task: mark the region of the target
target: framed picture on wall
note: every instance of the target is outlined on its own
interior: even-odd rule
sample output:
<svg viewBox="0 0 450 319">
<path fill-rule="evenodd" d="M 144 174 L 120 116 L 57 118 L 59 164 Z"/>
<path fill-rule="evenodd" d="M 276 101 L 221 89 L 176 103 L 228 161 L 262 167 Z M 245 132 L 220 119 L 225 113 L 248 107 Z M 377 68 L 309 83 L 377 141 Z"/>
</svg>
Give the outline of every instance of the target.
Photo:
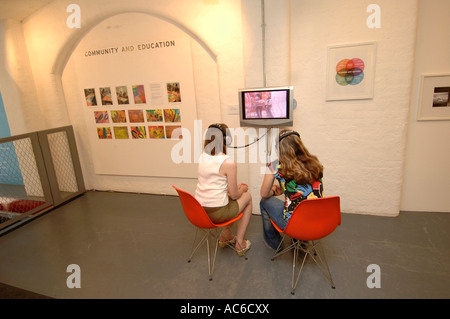
<svg viewBox="0 0 450 319">
<path fill-rule="evenodd" d="M 340 100 L 372 99 L 374 95 L 374 82 L 376 55 L 376 42 L 361 43 L 328 46 L 328 55 L 326 81 L 326 101 Z"/>
<path fill-rule="evenodd" d="M 421 83 L 418 112 L 417 117 L 417 121 L 428 120 L 450 120 L 450 74 L 422 74 Z"/>
</svg>

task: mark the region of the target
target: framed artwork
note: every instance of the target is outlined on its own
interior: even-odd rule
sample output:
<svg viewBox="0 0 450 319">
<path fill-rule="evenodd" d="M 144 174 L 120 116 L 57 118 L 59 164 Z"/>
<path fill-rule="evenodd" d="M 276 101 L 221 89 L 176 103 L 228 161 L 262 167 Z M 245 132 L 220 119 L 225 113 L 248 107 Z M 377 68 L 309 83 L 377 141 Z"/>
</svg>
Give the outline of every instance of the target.
<svg viewBox="0 0 450 319">
<path fill-rule="evenodd" d="M 336 45 L 328 47 L 328 55 L 326 81 L 326 101 L 341 100 L 372 99 L 374 95 L 374 82 L 376 55 L 376 42 L 368 42 L 354 44 Z"/>
<path fill-rule="evenodd" d="M 421 83 L 418 112 L 417 117 L 417 121 L 428 120 L 450 120 L 450 74 L 424 74 L 421 79 Z"/>
</svg>

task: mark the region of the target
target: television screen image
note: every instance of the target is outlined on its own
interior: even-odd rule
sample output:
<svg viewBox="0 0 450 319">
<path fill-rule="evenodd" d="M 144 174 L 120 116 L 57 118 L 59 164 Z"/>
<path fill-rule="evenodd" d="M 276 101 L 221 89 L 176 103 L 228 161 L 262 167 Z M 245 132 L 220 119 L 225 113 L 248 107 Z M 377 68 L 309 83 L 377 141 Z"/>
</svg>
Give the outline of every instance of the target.
<svg viewBox="0 0 450 319">
<path fill-rule="evenodd" d="M 277 118 L 287 118 L 287 108 L 286 106 L 287 102 L 286 98 L 287 92 L 285 91 L 259 91 L 257 92 L 248 92 L 244 93 L 245 105 L 245 111 L 244 118 L 248 119 L 252 118 L 256 118 L 260 119 L 264 118 L 268 119 Z"/>
<path fill-rule="evenodd" d="M 266 88 L 259 88 L 239 89 L 239 102 L 240 122 L 241 126 L 258 126 L 265 127 L 288 126 L 292 125 L 293 119 L 293 87 L 274 87 Z"/>
</svg>

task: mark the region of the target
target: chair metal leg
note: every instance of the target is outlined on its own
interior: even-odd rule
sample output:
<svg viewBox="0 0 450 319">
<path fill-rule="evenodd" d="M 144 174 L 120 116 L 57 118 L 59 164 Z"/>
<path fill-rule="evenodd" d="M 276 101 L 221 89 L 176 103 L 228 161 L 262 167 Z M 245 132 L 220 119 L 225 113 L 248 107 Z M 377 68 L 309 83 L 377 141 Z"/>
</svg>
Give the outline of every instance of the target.
<svg viewBox="0 0 450 319">
<path fill-rule="evenodd" d="M 284 249 L 280 251 L 279 251 L 282 246 L 282 244 L 286 236 L 283 235 L 282 239 L 280 243 L 277 248 L 277 249 L 275 253 L 272 257 L 271 259 L 272 261 L 276 258 L 282 255 L 293 248 L 294 246 L 294 241 L 291 245 Z"/>
<path fill-rule="evenodd" d="M 209 242 L 208 245 L 208 252 L 209 258 L 208 256 L 209 264 L 209 280 L 212 281 L 212 278 L 215 266 L 216 256 L 217 256 L 219 237 L 215 238 L 215 243 L 216 241 L 215 247 L 214 254 L 212 262 L 212 266 L 211 264 L 210 257 Z M 212 238 L 214 237 L 212 236 L 211 236 Z"/>
<path fill-rule="evenodd" d="M 209 279 L 211 282 L 212 278 L 211 262 L 210 249 L 210 233 L 208 232 L 206 241 L 207 247 L 208 265 Z"/>
<path fill-rule="evenodd" d="M 288 247 L 282 251 L 276 254 L 272 258 L 272 260 L 277 257 L 292 249 L 294 250 L 293 262 L 292 267 L 292 277 L 291 294 L 294 295 L 305 263 L 308 256 L 312 258 L 331 285 L 334 290 L 335 286 L 324 253 L 319 253 L 318 247 L 320 243 L 319 242 L 315 243 L 313 241 L 311 245 L 305 248 L 302 245 L 301 241 L 297 241 L 293 240 L 293 243 Z M 300 268 L 298 265 L 299 251 L 305 252 Z"/>
<path fill-rule="evenodd" d="M 294 248 L 293 270 L 292 275 L 292 285 L 291 294 L 294 295 L 302 272 L 303 267 L 307 258 L 308 254 L 305 254 L 303 258 L 303 260 L 296 279 L 294 283 L 294 280 L 297 266 L 297 262 L 299 250 L 302 250 L 300 244 L 298 242 Z"/>
<path fill-rule="evenodd" d="M 199 228 L 197 228 L 196 232 L 192 246 L 191 253 L 188 259 L 188 263 L 190 263 L 192 258 L 195 253 L 204 242 L 207 238 L 207 234 L 208 236 L 207 232 L 199 242 L 195 248 L 194 249 L 195 241 L 196 241 Z"/>
<path fill-rule="evenodd" d="M 192 247 L 191 255 L 189 257 L 188 262 L 190 262 L 193 256 L 206 240 L 207 256 L 208 266 L 209 280 L 211 281 L 212 279 L 215 266 L 216 257 L 217 255 L 219 238 L 215 229 L 199 229 L 204 232 L 204 235 L 198 243 L 199 244 L 195 245 L 195 241 L 196 241 L 199 228 L 198 227 L 196 233 Z M 211 245 L 212 241 L 215 241 L 214 255 L 211 257 Z"/>
<path fill-rule="evenodd" d="M 329 267 L 325 257 L 325 255 L 323 252 L 323 259 L 316 248 L 320 243 L 314 244 L 314 241 L 313 243 L 312 250 L 314 250 L 315 254 L 313 255 L 317 255 L 318 259 L 317 261 L 312 254 L 310 254 L 312 258 L 319 267 L 319 268 L 328 280 L 332 288 L 335 289 L 334 281 L 333 281 L 331 273 L 329 269 Z"/>
<path fill-rule="evenodd" d="M 295 276 L 297 264 L 297 258 L 298 252 L 297 247 L 294 247 L 294 253 L 293 260 L 292 271 L 291 288 L 291 294 L 294 294 L 294 287 L 296 287 L 296 286 L 293 281 L 298 282 L 298 281 L 299 280 L 295 281 Z"/>
<path fill-rule="evenodd" d="M 223 229 L 221 231 L 219 228 L 211 229 L 205 229 L 197 228 L 196 234 L 192 246 L 191 254 L 189 257 L 188 262 L 190 262 L 193 256 L 204 242 L 206 241 L 207 251 L 208 266 L 209 280 L 211 281 L 213 276 L 218 249 L 220 236 Z M 204 235 L 196 246 L 195 243 L 197 239 L 197 235 L 199 230 L 203 231 Z M 214 254 L 215 255 L 211 256 L 211 248 L 213 241 L 215 241 Z M 231 248 L 236 251 L 235 247 L 228 245 Z M 245 255 L 245 259 L 249 259 L 246 257 Z"/>
</svg>

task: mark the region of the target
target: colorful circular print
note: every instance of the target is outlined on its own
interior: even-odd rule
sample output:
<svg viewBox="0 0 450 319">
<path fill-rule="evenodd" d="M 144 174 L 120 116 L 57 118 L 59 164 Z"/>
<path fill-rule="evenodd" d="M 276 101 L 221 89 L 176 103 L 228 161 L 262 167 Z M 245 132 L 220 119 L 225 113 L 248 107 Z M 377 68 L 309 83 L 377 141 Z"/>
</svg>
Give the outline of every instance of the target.
<svg viewBox="0 0 450 319">
<path fill-rule="evenodd" d="M 364 77 L 364 70 L 365 66 L 364 61 L 358 58 L 352 59 L 343 59 L 338 62 L 336 66 L 336 83 L 342 86 L 351 85 L 357 85 L 363 81 Z"/>
</svg>

